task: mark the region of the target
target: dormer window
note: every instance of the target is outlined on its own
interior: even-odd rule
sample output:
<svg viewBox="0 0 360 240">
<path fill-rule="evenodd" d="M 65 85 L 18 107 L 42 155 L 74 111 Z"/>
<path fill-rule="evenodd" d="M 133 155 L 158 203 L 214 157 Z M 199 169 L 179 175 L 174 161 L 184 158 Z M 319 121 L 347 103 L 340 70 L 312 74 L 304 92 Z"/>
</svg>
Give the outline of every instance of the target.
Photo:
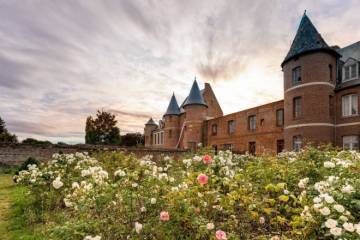
<svg viewBox="0 0 360 240">
<path fill-rule="evenodd" d="M 343 68 L 343 82 L 349 81 L 354 79 L 358 78 L 359 72 L 358 68 L 358 64 L 357 63 L 353 63 L 348 65 L 346 63 L 344 67 Z"/>
<path fill-rule="evenodd" d="M 292 71 L 292 84 L 295 85 L 300 84 L 302 82 L 301 75 L 301 68 L 300 66 L 295 68 Z"/>
</svg>

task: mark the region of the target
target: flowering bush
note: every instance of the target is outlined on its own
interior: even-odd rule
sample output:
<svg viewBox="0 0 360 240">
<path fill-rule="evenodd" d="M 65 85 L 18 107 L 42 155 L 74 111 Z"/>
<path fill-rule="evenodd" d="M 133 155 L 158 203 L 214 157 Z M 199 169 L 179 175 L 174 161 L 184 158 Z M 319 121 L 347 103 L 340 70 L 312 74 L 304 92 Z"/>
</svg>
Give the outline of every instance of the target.
<svg viewBox="0 0 360 240">
<path fill-rule="evenodd" d="M 84 153 L 61 155 L 55 155 L 51 161 L 38 167 L 34 165 L 16 175 L 13 179 L 20 184 L 27 185 L 34 200 L 32 208 L 36 208 L 42 222 L 46 223 L 46 233 L 53 239 L 102 239 L 251 239 L 360 239 L 360 156 L 359 152 L 328 150 L 321 150 L 310 147 L 298 153 L 285 152 L 273 157 L 267 156 L 236 155 L 228 151 L 213 155 L 205 149 L 197 155 L 190 155 L 178 162 L 166 156 L 156 163 L 150 155 L 139 159 L 132 155 L 125 155 L 121 153 L 106 153 L 90 156 Z"/>
</svg>

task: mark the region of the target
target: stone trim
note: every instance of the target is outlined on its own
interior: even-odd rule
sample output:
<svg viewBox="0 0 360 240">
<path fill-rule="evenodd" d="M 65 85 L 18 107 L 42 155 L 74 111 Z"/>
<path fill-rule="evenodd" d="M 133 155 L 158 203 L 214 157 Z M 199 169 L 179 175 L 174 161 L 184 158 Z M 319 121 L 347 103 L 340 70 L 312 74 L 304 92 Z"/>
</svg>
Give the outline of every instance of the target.
<svg viewBox="0 0 360 240">
<path fill-rule="evenodd" d="M 329 86 L 333 88 L 335 88 L 335 85 L 328 82 L 313 82 L 309 83 L 306 83 L 297 85 L 290 88 L 286 90 L 285 89 L 285 93 L 286 93 L 295 89 L 296 89 L 309 86 L 316 85 L 325 85 Z"/>
</svg>

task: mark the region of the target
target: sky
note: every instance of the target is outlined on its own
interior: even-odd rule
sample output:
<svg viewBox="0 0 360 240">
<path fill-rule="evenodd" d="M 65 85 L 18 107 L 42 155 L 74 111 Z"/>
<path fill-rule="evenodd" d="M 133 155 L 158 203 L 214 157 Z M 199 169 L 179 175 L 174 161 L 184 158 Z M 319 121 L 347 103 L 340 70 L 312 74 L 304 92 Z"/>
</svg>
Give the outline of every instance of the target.
<svg viewBox="0 0 360 240">
<path fill-rule="evenodd" d="M 360 40 L 359 19 L 360 1 L 354 0 L 283 1 L 273 0 L 203 0 L 104 0 L 0 0 L 0 117 L 4 119 L 10 132 L 15 133 L 20 140 L 28 137 L 55 142 L 83 143 L 86 117 L 95 114 L 98 109 L 110 111 L 116 115 L 121 133 L 142 132 L 145 123 L 150 116 L 159 121 L 165 111 L 173 91 L 179 103 L 188 95 L 195 75 L 202 89 L 205 81 L 210 83 L 225 114 L 282 99 L 283 95 L 282 71 L 280 65 L 290 46 L 305 9 L 310 18 L 328 44 L 343 47 Z"/>
</svg>

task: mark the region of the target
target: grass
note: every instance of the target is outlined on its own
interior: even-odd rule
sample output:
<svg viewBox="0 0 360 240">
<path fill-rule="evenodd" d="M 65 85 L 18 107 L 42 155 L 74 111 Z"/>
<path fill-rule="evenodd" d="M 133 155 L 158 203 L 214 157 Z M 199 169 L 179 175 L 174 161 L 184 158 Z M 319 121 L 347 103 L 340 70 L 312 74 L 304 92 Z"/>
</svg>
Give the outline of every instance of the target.
<svg viewBox="0 0 360 240">
<path fill-rule="evenodd" d="M 12 179 L 12 175 L 0 173 L 0 240 L 40 240 L 45 239 L 40 234 L 35 234 L 36 230 L 36 225 L 32 224 L 29 224 L 29 211 L 32 211 L 29 207 L 31 200 L 26 194 L 27 190 L 26 187 L 18 186 L 13 183 Z"/>
</svg>

